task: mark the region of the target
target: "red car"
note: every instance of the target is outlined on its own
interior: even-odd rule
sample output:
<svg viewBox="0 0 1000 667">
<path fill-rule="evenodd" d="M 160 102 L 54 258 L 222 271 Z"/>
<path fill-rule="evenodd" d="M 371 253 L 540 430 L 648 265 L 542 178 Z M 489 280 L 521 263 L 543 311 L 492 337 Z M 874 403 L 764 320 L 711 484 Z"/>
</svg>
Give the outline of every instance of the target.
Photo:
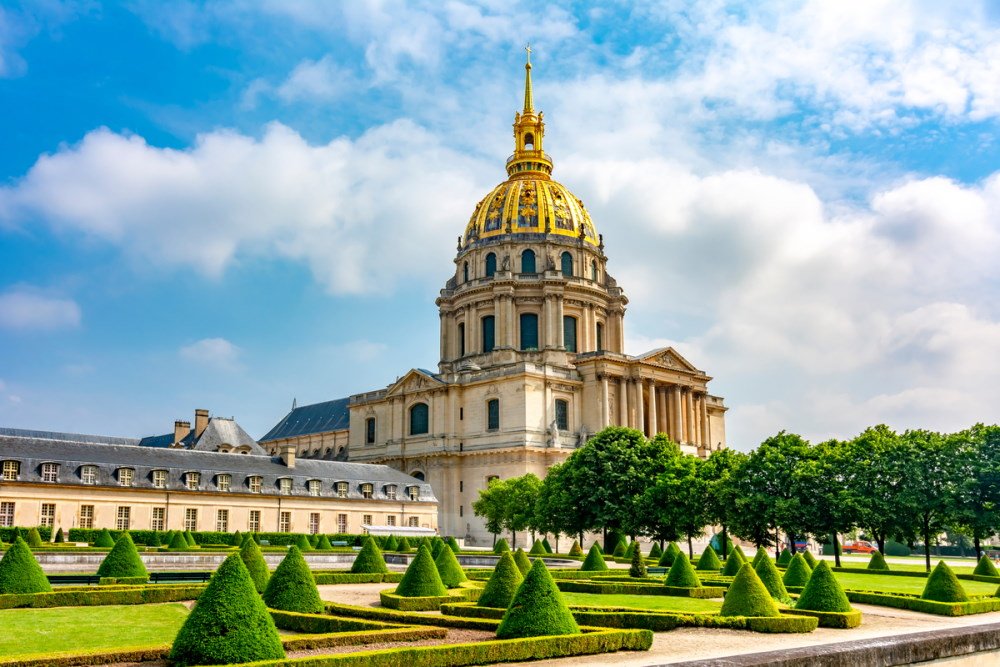
<svg viewBox="0 0 1000 667">
<path fill-rule="evenodd" d="M 849 554 L 855 553 L 870 554 L 875 551 L 877 551 L 877 547 L 871 543 L 866 541 L 857 541 L 853 542 L 848 542 L 842 545 L 842 553 Z"/>
</svg>

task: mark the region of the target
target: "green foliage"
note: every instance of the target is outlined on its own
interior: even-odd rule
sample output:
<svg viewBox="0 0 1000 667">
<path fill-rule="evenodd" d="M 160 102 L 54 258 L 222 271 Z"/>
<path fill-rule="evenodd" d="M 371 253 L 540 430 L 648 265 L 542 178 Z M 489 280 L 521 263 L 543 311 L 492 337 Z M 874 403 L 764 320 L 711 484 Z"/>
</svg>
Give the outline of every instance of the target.
<svg viewBox="0 0 1000 667">
<path fill-rule="evenodd" d="M 809 580 L 812 570 L 800 551 L 793 557 L 782 579 L 783 584 L 787 587 L 804 587 Z"/>
<path fill-rule="evenodd" d="M 777 560 L 777 565 L 781 567 L 786 567 L 790 562 L 792 558 L 792 555 L 788 548 L 784 548 L 781 552 Z"/>
<path fill-rule="evenodd" d="M 383 546 L 383 550 L 393 552 L 398 550 L 398 542 L 394 535 L 391 535 L 387 537 Z"/>
<path fill-rule="evenodd" d="M 743 564 L 747 562 L 746 558 L 742 551 L 737 548 L 731 551 L 729 556 L 726 560 L 722 573 L 725 576 L 735 576 L 739 571 Z"/>
<path fill-rule="evenodd" d="M 751 564 L 747 563 L 740 570 L 727 592 L 720 612 L 720 616 L 769 617 L 776 617 L 780 616 L 779 608 Z M 769 558 L 764 561 L 774 568 Z"/>
<path fill-rule="evenodd" d="M 890 569 L 882 554 L 876 550 L 872 554 L 869 562 L 867 566 L 867 570 L 888 570 Z M 997 576 L 995 569 L 993 576 Z"/>
<path fill-rule="evenodd" d="M 308 535 L 304 534 L 298 534 L 296 538 L 296 543 L 295 545 L 300 551 L 305 552 L 313 551 L 314 549 L 312 545 L 310 544 Z"/>
<path fill-rule="evenodd" d="M 625 556 L 627 548 L 623 539 L 617 543 L 612 554 L 614 558 L 621 558 Z"/>
<path fill-rule="evenodd" d="M 319 534 L 312 534 L 309 538 L 309 542 L 310 546 L 314 549 L 317 547 L 319 539 Z"/>
<path fill-rule="evenodd" d="M 436 559 L 440 553 L 442 549 L 446 548 L 446 544 L 441 538 L 437 536 L 433 538 L 432 543 L 430 548 L 432 556 Z"/>
<path fill-rule="evenodd" d="M 271 608 L 302 613 L 320 613 L 324 608 L 312 573 L 299 548 L 293 545 L 288 552 L 271 577 L 263 594 L 264 602 Z"/>
<path fill-rule="evenodd" d="M 148 577 L 148 573 L 129 534 L 125 532 L 118 540 L 115 545 L 102 561 L 97 571 L 98 577 L 112 577 L 116 578 L 129 577 Z"/>
<path fill-rule="evenodd" d="M 485 519 L 487 530 L 495 535 L 504 531 L 519 532 L 537 526 L 535 509 L 542 483 L 536 475 L 530 473 L 523 476 L 504 480 L 496 479 L 491 480 L 487 488 L 479 490 L 479 497 L 472 505 L 474 514 Z"/>
<path fill-rule="evenodd" d="M 410 543 L 406 536 L 402 536 L 399 540 L 397 545 L 398 551 L 403 552 L 408 552 L 413 548 Z"/>
<path fill-rule="evenodd" d="M 781 574 L 772 560 L 768 558 L 762 560 L 754 569 L 757 575 L 769 593 L 776 600 L 788 604 L 790 601 L 790 597 L 783 583 Z"/>
<path fill-rule="evenodd" d="M 639 548 L 636 540 L 632 540 L 628 545 L 625 551 L 624 558 L 631 560 L 633 553 Z"/>
<path fill-rule="evenodd" d="M 689 588 L 696 587 L 701 587 L 701 582 L 685 552 L 678 552 L 669 570 L 665 579 L 665 585 L 675 587 Z"/>
<path fill-rule="evenodd" d="M 525 553 L 522 548 L 518 548 L 514 554 L 514 558 L 519 570 L 521 571 L 522 575 L 526 575 L 532 566 L 530 560 Z"/>
<path fill-rule="evenodd" d="M 990 558 L 984 553 L 978 562 L 973 574 L 994 577 L 1000 577 L 1000 574 Z"/>
<path fill-rule="evenodd" d="M 751 563 L 754 568 L 759 564 L 761 560 L 770 558 L 767 552 L 763 547 L 759 547 Z"/>
<path fill-rule="evenodd" d="M 664 550 L 658 562 L 658 565 L 668 567 L 672 565 L 677 556 L 681 551 L 677 544 L 674 542 L 670 542 Z"/>
<path fill-rule="evenodd" d="M 578 541 L 574 540 L 568 552 L 568 555 L 576 557 L 583 556 L 583 552 L 581 547 Z"/>
<path fill-rule="evenodd" d="M 240 550 L 240 556 L 258 593 L 262 593 L 266 590 L 271 574 L 261 552 L 260 548 L 254 540 L 248 535 L 243 545 Z"/>
<path fill-rule="evenodd" d="M 505 538 L 499 538 L 494 545 L 493 549 L 493 553 L 498 555 L 506 552 L 510 552 L 510 548 Z"/>
<path fill-rule="evenodd" d="M 64 533 L 61 527 L 57 531 L 54 540 L 55 543 L 65 543 L 65 538 Z"/>
<path fill-rule="evenodd" d="M 828 564 L 824 561 L 818 564 L 817 568 L 813 571 L 795 606 L 796 609 L 826 612 L 851 612 L 852 608 L 844 591 Z"/>
<path fill-rule="evenodd" d="M 190 549 L 188 542 L 185 539 L 183 533 L 178 531 L 174 533 L 168 545 L 168 550 L 173 551 L 185 551 Z"/>
<path fill-rule="evenodd" d="M 243 536 L 238 529 L 233 535 L 229 542 L 230 546 L 241 547 L 243 543 Z"/>
<path fill-rule="evenodd" d="M 0 560 L 0 594 L 17 594 L 51 592 L 52 588 L 48 580 L 26 542 L 18 536 Z"/>
<path fill-rule="evenodd" d="M 517 566 L 509 550 L 502 554 L 477 603 L 480 607 L 493 607 L 506 609 L 510 604 L 519 586 L 523 580 L 523 576 Z"/>
<path fill-rule="evenodd" d="M 420 597 L 443 596 L 447 595 L 447 589 L 442 581 L 430 550 L 423 544 L 408 567 L 395 591 L 396 595 L 404 597 Z"/>
<path fill-rule="evenodd" d="M 435 559 L 435 564 L 443 584 L 448 588 L 453 588 L 457 587 L 462 583 L 468 580 L 462 568 L 457 559 L 454 551 L 450 548 L 446 548 L 441 550 L 439 554 Z"/>
<path fill-rule="evenodd" d="M 709 544 L 703 552 L 697 564 L 696 569 L 700 571 L 712 571 L 717 573 L 722 569 L 722 564 L 715 551 Z"/>
<path fill-rule="evenodd" d="M 319 538 L 316 548 L 322 551 L 328 551 L 333 549 L 328 537 L 323 533 Z"/>
<path fill-rule="evenodd" d="M 584 572 L 607 571 L 608 567 L 605 562 L 601 553 L 599 545 L 596 542 L 590 549 L 580 569 Z"/>
<path fill-rule="evenodd" d="M 175 639 L 169 658 L 176 665 L 183 667 L 189 665 L 218 665 L 280 659 L 285 657 L 280 638 L 271 616 L 256 591 L 248 571 L 239 555 L 233 554 L 226 559 L 218 569 Z"/>
<path fill-rule="evenodd" d="M 654 542 L 650 550 L 649 558 L 658 560 L 662 556 L 663 552 L 658 542 Z"/>
<path fill-rule="evenodd" d="M 109 548 L 114 546 L 115 542 L 109 531 L 105 528 L 99 532 L 94 542 L 95 547 Z"/>
<path fill-rule="evenodd" d="M 939 561 L 938 565 L 933 570 L 920 597 L 925 600 L 931 600 L 941 602 L 965 602 L 969 599 L 951 568 L 943 561 Z"/>
<path fill-rule="evenodd" d="M 629 576 L 635 578 L 642 578 L 647 576 L 647 570 L 643 555 L 640 548 L 637 547 L 633 549 L 629 572 Z"/>
<path fill-rule="evenodd" d="M 581 631 L 541 559 L 536 559 L 524 580 L 518 588 L 497 630 L 497 637 L 501 639 L 509 639 L 540 636 L 576 634 Z"/>
<path fill-rule="evenodd" d="M 448 536 L 446 540 L 446 545 L 450 548 L 452 552 L 456 554 L 460 552 L 461 548 L 454 536 Z"/>
<path fill-rule="evenodd" d="M 595 544 L 602 555 L 605 553 L 599 541 L 595 541 L 594 546 Z"/>
<path fill-rule="evenodd" d="M 540 540 L 536 539 L 533 544 L 529 552 L 528 551 L 529 555 L 544 555 L 547 553 L 545 549 Z"/>
<path fill-rule="evenodd" d="M 810 550 L 805 550 L 802 554 L 804 559 L 811 569 L 815 569 L 819 561 L 816 558 Z"/>
<path fill-rule="evenodd" d="M 153 531 L 149 541 L 149 546 L 158 547 L 163 546 L 161 538 L 159 531 Z"/>
<path fill-rule="evenodd" d="M 189 547 L 196 547 L 197 543 L 191 531 L 184 531 L 183 536 Z"/>
<path fill-rule="evenodd" d="M 28 531 L 26 541 L 29 547 L 33 548 L 37 548 L 43 546 L 42 540 L 37 528 L 32 526 Z"/>
<path fill-rule="evenodd" d="M 363 547 L 356 557 L 354 562 L 351 567 L 350 572 L 354 574 L 369 573 L 385 573 L 389 571 L 387 567 L 381 552 L 373 539 L 369 537 L 364 543 Z"/>
<path fill-rule="evenodd" d="M 551 545 L 545 536 L 542 541 L 542 545 L 544 549 L 546 554 L 552 554 L 553 550 Z"/>
</svg>

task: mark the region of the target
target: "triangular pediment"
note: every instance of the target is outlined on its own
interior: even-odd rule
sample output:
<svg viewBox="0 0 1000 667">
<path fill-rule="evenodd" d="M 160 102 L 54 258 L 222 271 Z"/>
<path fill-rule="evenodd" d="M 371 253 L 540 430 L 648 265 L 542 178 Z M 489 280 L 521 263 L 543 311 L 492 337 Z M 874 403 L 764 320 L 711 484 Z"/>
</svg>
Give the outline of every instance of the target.
<svg viewBox="0 0 1000 667">
<path fill-rule="evenodd" d="M 442 382 L 429 373 L 421 369 L 412 369 L 393 384 L 388 387 L 386 395 L 390 396 L 426 390 L 440 386 Z"/>
<path fill-rule="evenodd" d="M 692 372 L 700 372 L 695 366 L 688 361 L 672 347 L 664 347 L 646 353 L 637 357 L 637 359 L 645 363 L 659 366 L 670 369 L 687 371 Z"/>
</svg>

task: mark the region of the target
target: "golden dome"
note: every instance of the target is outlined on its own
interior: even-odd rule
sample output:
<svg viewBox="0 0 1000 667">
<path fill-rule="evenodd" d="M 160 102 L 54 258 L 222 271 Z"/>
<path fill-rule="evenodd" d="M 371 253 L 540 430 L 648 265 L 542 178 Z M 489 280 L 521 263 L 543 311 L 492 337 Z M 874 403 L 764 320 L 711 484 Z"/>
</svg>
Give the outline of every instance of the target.
<svg viewBox="0 0 1000 667">
<path fill-rule="evenodd" d="M 593 223 L 582 202 L 563 185 L 546 177 L 528 178 L 521 176 L 504 182 L 495 187 L 477 206 L 468 223 L 464 237 L 466 243 L 476 240 L 514 233 L 543 233 L 583 239 L 596 247 L 599 242 Z"/>
</svg>

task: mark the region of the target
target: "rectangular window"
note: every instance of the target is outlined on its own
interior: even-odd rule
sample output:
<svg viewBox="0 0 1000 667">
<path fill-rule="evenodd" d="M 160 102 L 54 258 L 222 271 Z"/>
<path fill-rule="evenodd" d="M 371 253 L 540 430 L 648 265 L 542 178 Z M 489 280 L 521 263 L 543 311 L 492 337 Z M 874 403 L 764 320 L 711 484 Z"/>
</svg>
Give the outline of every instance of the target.
<svg viewBox="0 0 1000 667">
<path fill-rule="evenodd" d="M 0 502 L 0 526 L 5 527 L 10 527 L 14 525 L 14 518 L 15 502 Z"/>
<path fill-rule="evenodd" d="M 459 515 L 460 517 L 464 516 L 464 506 L 460 505 L 459 508 Z"/>
<path fill-rule="evenodd" d="M 81 482 L 88 485 L 96 484 L 97 476 L 97 467 L 88 465 L 89 466 L 83 466 L 81 470 Z"/>
<path fill-rule="evenodd" d="M 396 525 L 396 517 L 393 515 L 388 515 L 386 518 L 386 525 L 388 526 L 395 527 Z"/>
<path fill-rule="evenodd" d="M 539 346 L 538 335 L 538 315 L 534 313 L 521 313 L 519 317 L 520 333 L 520 350 L 537 350 Z"/>
<path fill-rule="evenodd" d="M 16 481 L 19 475 L 20 461 L 4 461 L 3 464 L 2 475 L 4 481 Z"/>
<path fill-rule="evenodd" d="M 279 532 L 290 532 L 291 528 L 291 511 L 281 511 L 279 514 Z"/>
<path fill-rule="evenodd" d="M 370 445 L 375 443 L 376 439 L 376 421 L 374 417 L 366 418 L 366 444 Z"/>
<path fill-rule="evenodd" d="M 500 420 L 499 399 L 491 399 L 487 401 L 487 430 L 498 430 Z"/>
<path fill-rule="evenodd" d="M 394 485 L 389 485 L 385 487 L 385 494 L 387 499 L 392 500 L 396 500 L 397 496 L 397 487 Z"/>
<path fill-rule="evenodd" d="M 318 534 L 320 530 L 320 513 L 310 513 L 309 524 L 309 534 Z"/>
<path fill-rule="evenodd" d="M 222 492 L 226 492 L 230 491 L 231 483 L 231 475 L 227 474 L 222 474 L 217 476 L 217 484 L 218 490 Z"/>
<path fill-rule="evenodd" d="M 373 497 L 373 485 L 367 483 L 361 485 L 361 491 L 363 498 L 370 499 Z"/>
<path fill-rule="evenodd" d="M 336 485 L 336 489 L 337 497 L 342 498 L 347 498 L 348 494 L 348 484 L 345 482 L 338 482 Z"/>
<path fill-rule="evenodd" d="M 459 487 L 459 491 L 462 492 L 464 491 L 464 481 L 460 480 Z"/>
<path fill-rule="evenodd" d="M 55 518 L 55 512 L 56 506 L 52 503 L 41 503 L 40 524 L 42 526 L 50 527 L 54 526 Z"/>
<path fill-rule="evenodd" d="M 348 529 L 348 515 L 342 513 L 337 515 L 337 529 L 339 533 L 346 533 Z"/>
<path fill-rule="evenodd" d="M 119 484 L 124 487 L 131 487 L 133 483 L 134 475 L 134 470 L 126 468 L 118 469 L 118 476 Z"/>
<path fill-rule="evenodd" d="M 495 347 L 495 320 L 494 316 L 486 316 L 481 319 L 482 347 L 482 351 L 485 353 L 493 351 Z"/>
<path fill-rule="evenodd" d="M 577 352 L 577 318 L 570 316 L 563 316 L 563 342 L 565 349 L 569 352 Z"/>
<path fill-rule="evenodd" d="M 262 478 L 258 476 L 251 476 L 248 481 L 248 488 L 251 493 L 260 493 L 262 488 Z"/>
<path fill-rule="evenodd" d="M 458 326 L 459 357 L 464 357 L 466 353 L 465 340 L 465 324 L 461 322 Z"/>
<path fill-rule="evenodd" d="M 604 327 L 602 323 L 596 323 L 596 351 L 604 351 Z"/>
<path fill-rule="evenodd" d="M 248 527 L 249 532 L 260 532 L 261 514 L 260 510 L 249 510 Z"/>
<path fill-rule="evenodd" d="M 321 482 L 318 480 L 309 480 L 307 484 L 309 496 L 319 496 L 321 489 Z"/>
<path fill-rule="evenodd" d="M 218 509 L 217 513 L 216 532 L 229 532 L 229 509 Z"/>
<path fill-rule="evenodd" d="M 197 530 L 198 510 L 195 508 L 185 508 L 184 526 L 184 530 L 193 532 Z"/>
<path fill-rule="evenodd" d="M 419 518 L 415 516 L 411 516 L 408 520 L 409 527 L 418 527 L 419 525 Z"/>
<path fill-rule="evenodd" d="M 78 523 L 80 528 L 92 529 L 94 525 L 94 505 L 81 505 L 79 511 L 79 518 Z"/>
<path fill-rule="evenodd" d="M 162 489 L 167 487 L 167 470 L 154 470 L 152 473 L 152 480 L 154 488 Z"/>
<path fill-rule="evenodd" d="M 42 481 L 53 483 L 58 480 L 58 464 L 54 463 L 44 463 L 42 466 Z"/>
<path fill-rule="evenodd" d="M 279 480 L 279 493 L 282 495 L 290 495 L 292 490 L 292 479 L 288 478 L 283 478 Z"/>
<path fill-rule="evenodd" d="M 364 514 L 362 520 L 363 525 L 365 525 L 369 526 L 373 525 L 372 519 L 372 515 L 368 514 Z"/>
<path fill-rule="evenodd" d="M 415 501 L 419 500 L 420 496 L 420 491 L 419 487 L 415 486 L 412 486 L 408 489 L 410 501 Z"/>
<path fill-rule="evenodd" d="M 559 399 L 555 400 L 555 409 L 556 425 L 558 430 L 569 430 L 568 409 L 568 401 Z"/>
<path fill-rule="evenodd" d="M 194 472 L 188 472 L 185 477 L 186 481 L 186 488 L 190 490 L 198 490 L 200 486 L 200 473 Z"/>
<path fill-rule="evenodd" d="M 130 526 L 131 508 L 128 506 L 120 506 L 117 508 L 116 521 L 116 530 L 129 530 Z"/>
<path fill-rule="evenodd" d="M 151 522 L 151 530 L 157 531 L 161 531 L 165 530 L 165 508 L 161 507 L 152 507 Z"/>
</svg>

